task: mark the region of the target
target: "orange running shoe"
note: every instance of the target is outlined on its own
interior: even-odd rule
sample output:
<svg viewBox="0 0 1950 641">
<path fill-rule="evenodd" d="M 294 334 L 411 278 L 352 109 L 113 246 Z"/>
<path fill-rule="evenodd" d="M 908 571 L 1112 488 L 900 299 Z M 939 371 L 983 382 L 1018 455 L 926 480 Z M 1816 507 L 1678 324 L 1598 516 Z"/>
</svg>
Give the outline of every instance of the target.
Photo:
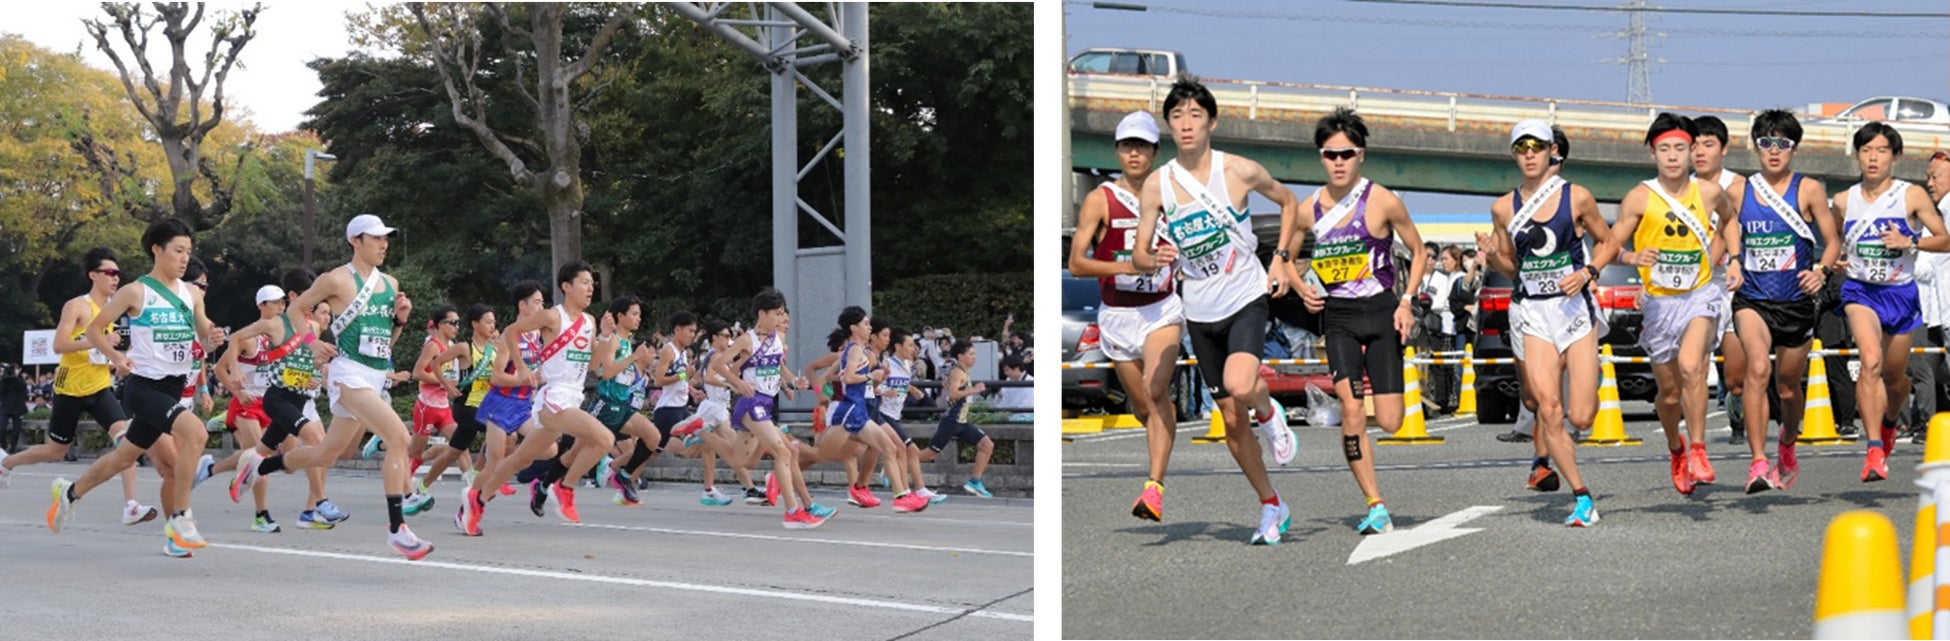
<svg viewBox="0 0 1950 641">
<path fill-rule="evenodd" d="M 1540 492 L 1554 492 L 1560 488 L 1560 478 L 1557 472 L 1547 466 L 1534 466 L 1526 484 L 1527 489 Z"/>
<path fill-rule="evenodd" d="M 1704 443 L 1692 443 L 1691 448 L 1691 463 L 1694 479 L 1699 483 L 1711 484 L 1716 481 L 1716 474 L 1709 461 Z"/>
<path fill-rule="evenodd" d="M 1888 477 L 1888 470 L 1886 462 L 1887 455 L 1884 449 L 1872 447 L 1868 450 L 1861 476 L 1863 483 L 1882 481 Z"/>
<path fill-rule="evenodd" d="M 1695 478 L 1690 469 L 1689 458 L 1686 454 L 1686 450 L 1683 445 L 1679 451 L 1671 451 L 1671 477 L 1676 490 L 1683 495 L 1690 496 L 1695 488 Z"/>
</svg>

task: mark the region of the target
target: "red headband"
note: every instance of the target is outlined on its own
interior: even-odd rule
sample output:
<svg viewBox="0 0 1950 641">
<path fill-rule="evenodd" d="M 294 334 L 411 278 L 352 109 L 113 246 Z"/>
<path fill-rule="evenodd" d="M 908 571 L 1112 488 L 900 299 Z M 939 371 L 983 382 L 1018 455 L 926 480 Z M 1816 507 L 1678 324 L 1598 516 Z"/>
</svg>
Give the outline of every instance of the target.
<svg viewBox="0 0 1950 641">
<path fill-rule="evenodd" d="M 1694 137 L 1681 129 L 1676 128 L 1667 131 L 1655 137 L 1650 146 L 1656 147 L 1663 141 L 1669 138 L 1677 138 L 1682 139 L 1689 145 L 1693 143 Z"/>
</svg>

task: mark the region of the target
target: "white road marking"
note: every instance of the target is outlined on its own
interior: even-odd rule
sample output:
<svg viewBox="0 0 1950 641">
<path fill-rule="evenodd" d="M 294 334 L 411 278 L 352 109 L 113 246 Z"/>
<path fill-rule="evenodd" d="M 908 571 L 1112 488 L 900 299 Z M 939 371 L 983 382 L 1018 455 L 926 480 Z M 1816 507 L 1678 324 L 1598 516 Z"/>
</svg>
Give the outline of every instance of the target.
<svg viewBox="0 0 1950 641">
<path fill-rule="evenodd" d="M 739 538 L 778 541 L 902 549 L 938 552 L 949 552 L 1033 558 L 1034 554 L 1030 552 L 969 548 L 917 545 L 909 544 L 771 535 L 735 532 L 685 530 L 681 529 L 585 523 L 578 525 L 564 523 L 565 526 L 685 535 L 693 535 L 718 538 Z"/>
<path fill-rule="evenodd" d="M 1457 526 L 1481 516 L 1501 510 L 1504 506 L 1473 506 L 1409 529 L 1397 529 L 1388 533 L 1366 536 L 1349 557 L 1347 565 L 1353 565 L 1406 551 L 1418 547 L 1478 532 L 1482 528 L 1458 528 Z"/>
<path fill-rule="evenodd" d="M 983 610 L 970 610 L 942 606 L 796 592 L 638 579 L 588 574 L 487 566 L 430 560 L 410 561 L 403 558 L 385 557 L 249 545 L 213 543 L 208 547 L 373 563 L 471 571 L 480 573 L 580 581 L 742 596 L 784 599 L 839 605 L 897 610 L 946 615 L 957 615 L 1032 623 L 1034 616 Z"/>
</svg>

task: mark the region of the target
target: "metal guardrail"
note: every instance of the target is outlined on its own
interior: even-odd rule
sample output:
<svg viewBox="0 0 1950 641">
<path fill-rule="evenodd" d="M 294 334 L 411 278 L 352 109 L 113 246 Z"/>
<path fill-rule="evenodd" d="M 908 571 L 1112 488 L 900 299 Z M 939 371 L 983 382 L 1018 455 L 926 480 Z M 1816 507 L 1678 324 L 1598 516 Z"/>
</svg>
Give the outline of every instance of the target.
<svg viewBox="0 0 1950 641">
<path fill-rule="evenodd" d="M 1492 365 L 1515 364 L 1516 358 L 1418 358 L 1407 361 L 1417 365 Z M 1327 359 L 1317 358 L 1313 359 L 1262 359 L 1263 365 L 1328 365 Z M 1650 364 L 1649 356 L 1608 356 L 1599 355 L 1600 363 L 1619 363 Z M 1111 362 L 1089 363 L 1066 363 L 1061 364 L 1061 369 L 1112 369 L 1115 364 Z M 1859 356 L 1859 349 L 1824 349 L 1819 351 L 1811 351 L 1810 356 Z M 1941 354 L 1950 353 L 1950 348 L 1938 347 L 1920 347 L 1909 350 L 1913 354 Z M 1179 359 L 1175 364 L 1179 366 L 1197 365 L 1197 358 Z M 1724 357 L 1715 355 L 1714 362 L 1724 362 Z M 1459 354 L 1462 352 L 1448 352 L 1439 354 Z"/>
<path fill-rule="evenodd" d="M 1246 111 L 1246 120 L 1260 120 L 1278 112 L 1325 112 L 1342 105 L 1351 106 L 1371 117 L 1388 117 L 1443 123 L 1449 133 L 1462 128 L 1503 130 L 1526 118 L 1539 118 L 1567 128 L 1620 130 L 1636 141 L 1659 111 L 1721 115 L 1736 138 L 1743 138 L 1758 111 L 1712 107 L 1636 104 L 1615 102 L 1279 82 L 1204 78 L 1203 82 L 1222 106 Z M 1169 78 L 1121 74 L 1071 74 L 1068 79 L 1073 108 L 1087 108 L 1090 100 L 1125 100 L 1145 103 L 1148 111 L 1157 111 L 1170 87 Z M 1803 145 L 1846 149 L 1859 122 L 1821 122 L 1811 119 L 1803 122 Z M 1909 147 L 1920 149 L 1942 148 L 1950 144 L 1950 128 L 1933 124 L 1895 121 Z M 1485 127 L 1467 127 L 1471 123 L 1482 123 Z"/>
</svg>

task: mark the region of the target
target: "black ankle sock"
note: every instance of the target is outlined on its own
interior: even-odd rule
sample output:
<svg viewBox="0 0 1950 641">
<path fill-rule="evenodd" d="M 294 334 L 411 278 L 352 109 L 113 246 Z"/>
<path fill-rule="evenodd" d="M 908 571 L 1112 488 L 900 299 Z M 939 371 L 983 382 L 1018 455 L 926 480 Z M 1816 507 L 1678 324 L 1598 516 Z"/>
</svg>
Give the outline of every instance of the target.
<svg viewBox="0 0 1950 641">
<path fill-rule="evenodd" d="M 561 463 L 560 459 L 555 459 L 545 462 L 548 466 L 541 477 L 544 486 L 553 485 L 563 480 L 567 474 L 568 468 Z"/>
<path fill-rule="evenodd" d="M 1578 488 L 1573 491 L 1574 497 L 1588 497 L 1589 493 L 1588 488 Z"/>
<path fill-rule="evenodd" d="M 1533 468 L 1537 468 L 1539 467 L 1549 469 L 1549 461 L 1548 457 L 1535 457 L 1533 460 Z"/>
<path fill-rule="evenodd" d="M 389 494 L 386 497 L 389 521 L 389 531 L 396 534 L 403 525 L 403 516 L 402 507 L 403 495 Z"/>
<path fill-rule="evenodd" d="M 261 475 L 281 471 L 285 469 L 284 454 L 278 454 L 263 459 L 258 466 L 258 473 Z"/>
<path fill-rule="evenodd" d="M 629 475 L 634 475 L 639 468 L 648 461 L 653 454 L 653 450 L 646 444 L 645 439 L 638 439 L 630 458 L 624 465 L 622 469 Z"/>
<path fill-rule="evenodd" d="M 330 498 L 321 498 L 314 506 L 315 508 L 320 507 L 327 502 Z"/>
<path fill-rule="evenodd" d="M 256 513 L 255 517 L 266 519 L 267 521 L 271 519 L 270 511 L 261 510 Z"/>
<path fill-rule="evenodd" d="M 554 459 L 542 459 L 534 462 L 520 472 L 516 477 L 518 481 L 524 484 L 530 483 L 538 479 L 542 479 L 550 468 L 554 463 Z"/>
<path fill-rule="evenodd" d="M 65 490 L 65 494 L 68 501 L 71 504 L 78 501 L 79 497 L 75 493 L 73 485 L 69 485 Z"/>
<path fill-rule="evenodd" d="M 171 518 L 183 517 L 186 513 L 186 511 L 176 511 L 171 514 Z"/>
</svg>

